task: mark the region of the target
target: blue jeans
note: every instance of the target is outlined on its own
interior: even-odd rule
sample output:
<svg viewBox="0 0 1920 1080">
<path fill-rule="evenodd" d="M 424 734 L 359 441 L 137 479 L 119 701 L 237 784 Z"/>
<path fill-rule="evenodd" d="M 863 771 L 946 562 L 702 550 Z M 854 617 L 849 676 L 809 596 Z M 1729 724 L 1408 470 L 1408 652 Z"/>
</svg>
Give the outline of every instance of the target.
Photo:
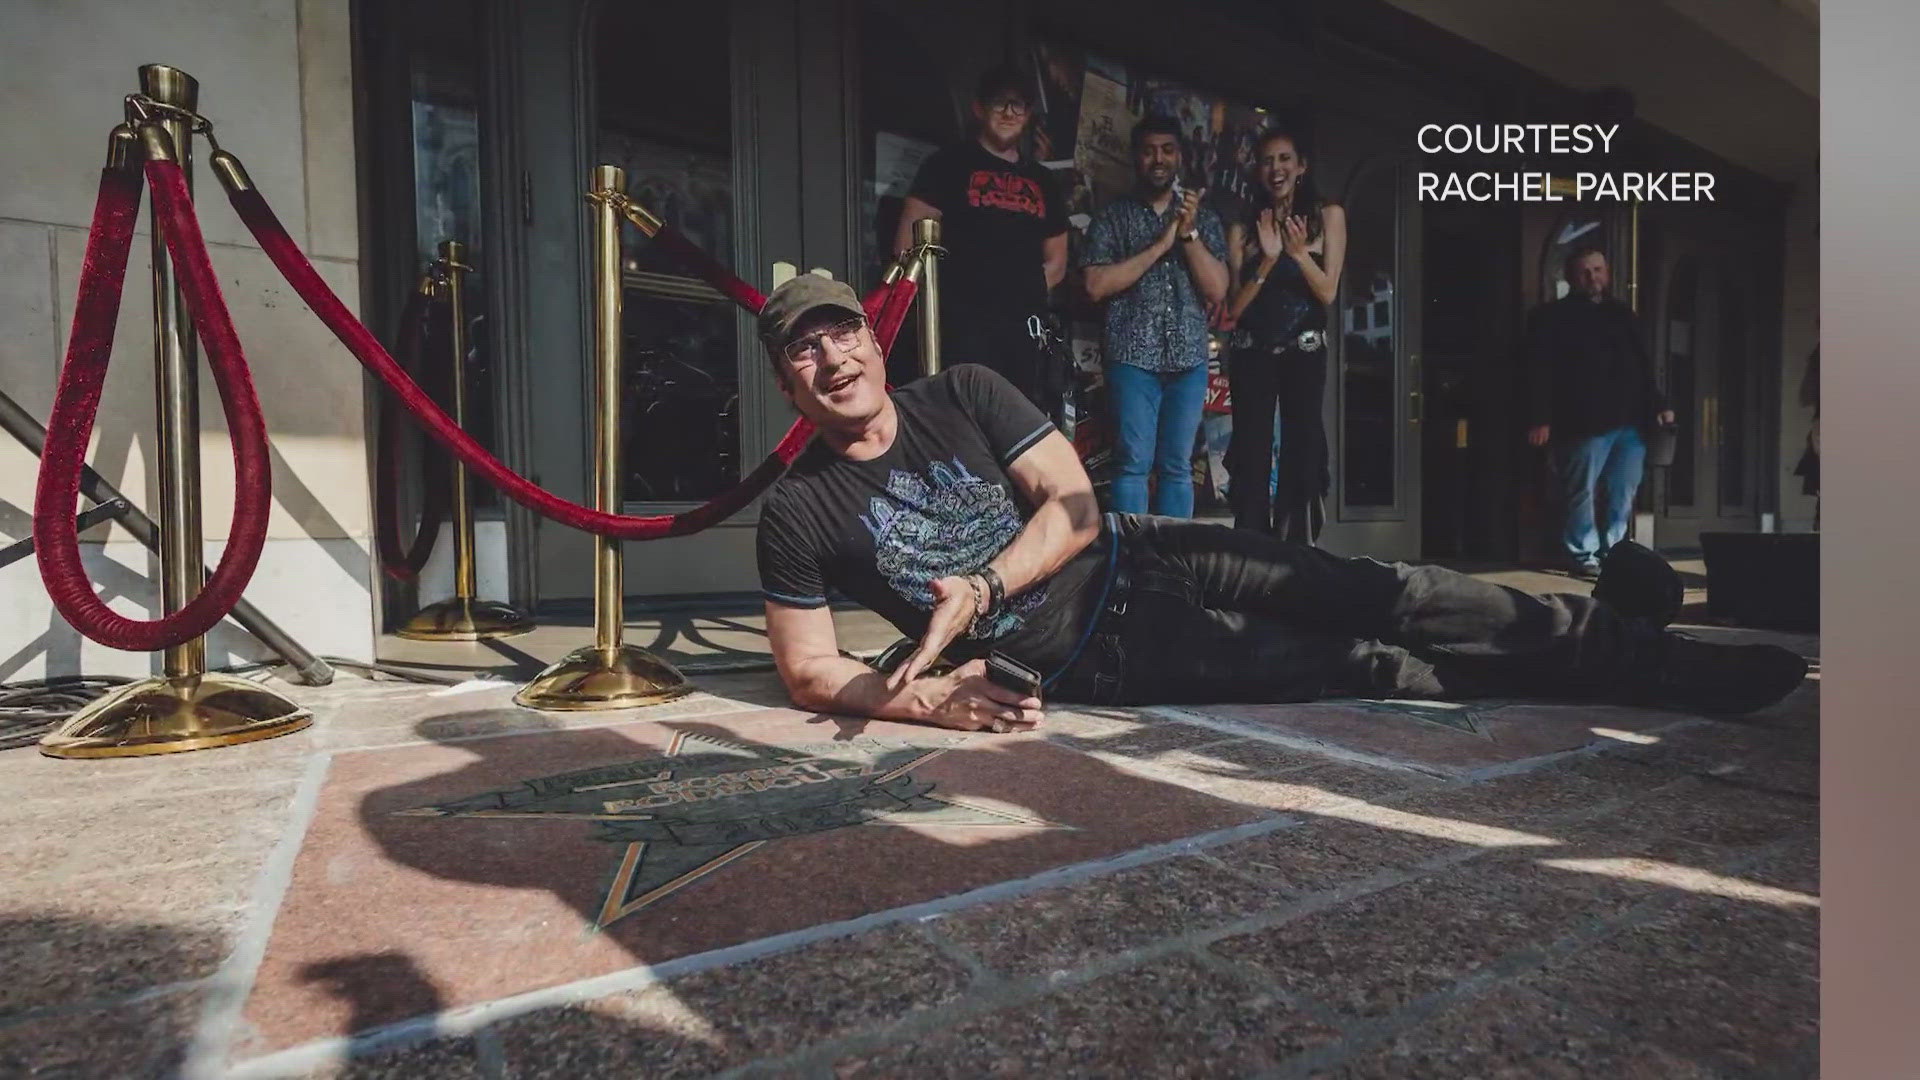
<svg viewBox="0 0 1920 1080">
<path fill-rule="evenodd" d="M 1591 566 L 1615 544 L 1624 539 L 1630 523 L 1634 497 L 1642 476 L 1646 454 L 1645 442 L 1636 426 L 1624 426 L 1607 432 L 1561 443 L 1556 449 L 1565 511 L 1565 522 L 1561 540 L 1566 555 L 1575 562 Z M 1604 488 L 1605 494 L 1596 526 L 1596 485 Z"/>
<path fill-rule="evenodd" d="M 1117 362 L 1108 366 L 1107 379 L 1116 417 L 1115 475 L 1111 495 L 1112 509 L 1124 513 L 1148 513 L 1147 475 L 1151 469 L 1157 479 L 1150 512 L 1169 517 L 1191 517 L 1193 512 L 1192 457 L 1207 390 L 1207 367 L 1204 362 L 1182 372 L 1156 372 Z"/>
</svg>

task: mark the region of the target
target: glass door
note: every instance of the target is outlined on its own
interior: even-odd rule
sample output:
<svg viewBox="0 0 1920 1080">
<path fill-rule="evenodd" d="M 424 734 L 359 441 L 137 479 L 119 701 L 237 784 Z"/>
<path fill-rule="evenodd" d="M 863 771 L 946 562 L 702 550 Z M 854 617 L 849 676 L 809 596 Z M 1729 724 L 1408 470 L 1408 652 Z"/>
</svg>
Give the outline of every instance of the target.
<svg viewBox="0 0 1920 1080">
<path fill-rule="evenodd" d="M 1412 559 L 1420 556 L 1419 435 L 1422 422 L 1420 309 L 1417 276 L 1407 270 L 1420 265 L 1419 205 L 1412 196 L 1410 172 L 1392 160 L 1373 160 L 1357 167 L 1340 198 L 1348 217 L 1348 246 L 1335 313 L 1327 428 L 1331 454 L 1329 516 L 1321 544 L 1331 550 L 1386 559 Z"/>
</svg>

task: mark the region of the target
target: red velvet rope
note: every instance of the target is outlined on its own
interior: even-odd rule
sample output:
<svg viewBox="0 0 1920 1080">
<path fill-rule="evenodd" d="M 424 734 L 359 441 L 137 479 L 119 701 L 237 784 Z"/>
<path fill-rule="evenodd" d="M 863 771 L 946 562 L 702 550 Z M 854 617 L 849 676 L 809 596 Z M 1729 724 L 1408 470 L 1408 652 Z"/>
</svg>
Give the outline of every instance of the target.
<svg viewBox="0 0 1920 1080">
<path fill-rule="evenodd" d="M 140 198 L 140 176 L 129 170 L 104 170 L 81 275 L 67 357 L 60 376 L 36 489 L 33 522 L 37 560 L 54 606 L 80 633 L 104 645 L 130 651 L 155 651 L 206 634 L 238 603 L 263 551 L 271 499 L 271 469 L 265 425 L 242 351 L 204 245 L 184 176 L 174 162 L 148 161 L 143 172 L 154 192 L 155 222 L 174 261 L 188 312 L 205 350 L 229 430 L 236 478 L 234 515 L 221 559 L 198 596 L 159 620 L 135 620 L 114 612 L 95 594 L 82 562 L 75 519 L 80 478 L 108 367 Z M 675 515 L 642 517 L 604 513 L 544 492 L 507 468 L 464 433 L 333 294 L 256 191 L 230 192 L 236 210 L 295 290 L 361 362 L 381 378 L 426 430 L 472 470 L 518 501 L 563 524 L 619 539 L 646 539 L 695 533 L 736 513 L 775 481 L 812 435 L 810 424 L 798 420 L 765 460 L 731 489 L 701 507 Z M 656 238 L 734 301 L 756 311 L 765 298 L 671 229 Z M 917 286 L 905 279 L 874 291 L 862 302 L 883 350 L 890 348 L 910 308 Z M 423 562 L 438 523 L 430 511 L 412 551 L 400 552 L 397 537 L 382 533 L 382 557 L 391 570 Z M 383 431 L 379 453 L 392 449 Z"/>
<path fill-rule="evenodd" d="M 427 431 L 470 469 L 512 499 L 549 518 L 573 528 L 622 540 L 645 540 L 696 533 L 738 512 L 775 481 L 812 435 L 811 424 L 798 420 L 770 455 L 736 485 L 702 506 L 675 515 L 637 516 L 607 513 L 552 495 L 513 472 L 464 432 L 401 368 L 320 277 L 256 190 L 230 191 L 235 210 L 292 287 L 351 353 L 392 391 Z M 910 306 L 916 284 L 904 278 L 869 295 L 864 302 L 883 350 L 890 347 Z M 734 289 L 721 289 L 742 304 L 759 296 L 742 283 Z M 703 269 L 736 281 L 710 261 Z"/>
<path fill-rule="evenodd" d="M 452 476 L 446 460 L 421 436 L 422 450 L 419 457 L 423 474 L 421 521 L 411 545 L 403 544 L 399 494 L 401 475 L 401 438 L 405 428 L 399 407 L 385 395 L 379 400 L 375 477 L 375 541 L 384 573 L 400 581 L 416 580 L 430 556 L 448 514 Z M 448 313 L 445 308 L 417 289 L 410 291 L 401 316 L 395 356 L 403 370 L 426 377 L 433 388 L 445 392 L 451 375 L 450 337 L 435 331 Z"/>
<path fill-rule="evenodd" d="M 57 611 L 82 634 L 104 645 L 128 651 L 155 651 L 201 636 L 217 625 L 240 599 L 264 548 L 271 495 L 267 434 L 254 388 L 196 221 L 184 176 L 175 162 L 148 161 L 143 171 L 154 194 L 155 223 L 168 247 L 193 324 L 203 344 L 228 425 L 235 469 L 235 506 L 229 537 L 220 561 L 200 594 L 180 609 L 157 620 L 136 620 L 112 611 L 94 592 L 81 558 L 75 519 L 81 474 L 108 367 L 132 238 L 140 203 L 140 174 L 128 170 L 104 170 L 81 274 L 70 341 L 51 412 L 34 502 L 33 529 L 40 572 Z"/>
<path fill-rule="evenodd" d="M 751 313 L 757 313 L 765 303 L 765 297 L 751 285 L 736 277 L 709 254 L 672 227 L 661 227 L 653 237 L 653 241 L 695 271 L 715 288 Z"/>
</svg>

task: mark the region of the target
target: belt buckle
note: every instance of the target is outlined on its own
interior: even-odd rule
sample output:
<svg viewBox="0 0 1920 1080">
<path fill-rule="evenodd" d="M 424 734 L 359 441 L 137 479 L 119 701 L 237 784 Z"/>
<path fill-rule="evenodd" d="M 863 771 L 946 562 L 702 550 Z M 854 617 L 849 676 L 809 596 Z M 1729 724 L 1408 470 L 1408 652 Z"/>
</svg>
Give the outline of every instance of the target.
<svg viewBox="0 0 1920 1080">
<path fill-rule="evenodd" d="M 1301 351 L 1308 352 L 1317 351 L 1325 345 L 1325 331 L 1311 329 L 1300 332 L 1296 340 L 1296 347 Z"/>
</svg>

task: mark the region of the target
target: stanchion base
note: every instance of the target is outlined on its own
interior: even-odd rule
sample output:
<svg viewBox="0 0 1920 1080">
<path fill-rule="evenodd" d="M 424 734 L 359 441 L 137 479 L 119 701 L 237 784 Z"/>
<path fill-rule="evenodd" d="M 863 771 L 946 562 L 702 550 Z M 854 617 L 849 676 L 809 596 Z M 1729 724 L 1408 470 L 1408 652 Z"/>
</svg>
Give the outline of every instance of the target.
<svg viewBox="0 0 1920 1080">
<path fill-rule="evenodd" d="M 542 672 L 515 696 L 515 702 L 525 707 L 545 711 L 578 711 L 629 708 L 662 703 L 688 694 L 695 688 L 672 664 L 639 647 L 624 645 L 610 654 L 593 645 L 574 651 Z"/>
<path fill-rule="evenodd" d="M 531 631 L 536 626 L 531 617 L 501 602 L 456 597 L 424 607 L 394 632 L 398 637 L 415 640 L 466 641 L 488 640 L 519 635 Z"/>
<path fill-rule="evenodd" d="M 119 687 L 81 710 L 40 742 L 42 754 L 66 758 L 84 758 L 151 755 L 208 749 L 276 737 L 304 729 L 312 723 L 311 713 L 255 682 L 234 676 L 211 673 L 193 677 L 149 679 Z"/>
</svg>

